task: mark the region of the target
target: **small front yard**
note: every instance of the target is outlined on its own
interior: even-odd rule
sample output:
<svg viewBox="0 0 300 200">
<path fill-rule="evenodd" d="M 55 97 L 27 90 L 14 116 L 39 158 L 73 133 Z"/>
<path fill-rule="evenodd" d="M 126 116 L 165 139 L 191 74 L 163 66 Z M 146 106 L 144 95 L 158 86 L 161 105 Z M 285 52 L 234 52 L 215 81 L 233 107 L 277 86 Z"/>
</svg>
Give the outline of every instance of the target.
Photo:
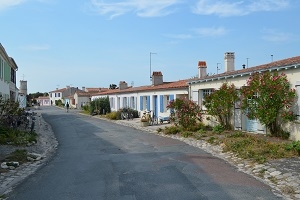
<svg viewBox="0 0 300 200">
<path fill-rule="evenodd" d="M 163 129 L 159 128 L 157 132 L 169 135 L 173 134 L 175 135 L 179 135 L 186 138 L 189 137 L 193 138 L 197 140 L 203 140 L 213 145 L 217 145 L 221 146 L 224 152 L 231 152 L 235 153 L 238 157 L 250 160 L 254 162 L 261 163 L 275 159 L 297 157 L 300 155 L 300 141 L 296 142 L 274 137 L 266 136 L 261 134 L 257 134 L 249 133 L 238 131 L 224 131 L 221 126 L 217 126 L 213 128 L 204 125 L 200 123 L 196 126 L 191 127 L 188 129 L 184 129 L 183 127 L 174 125 L 167 127 Z"/>
</svg>

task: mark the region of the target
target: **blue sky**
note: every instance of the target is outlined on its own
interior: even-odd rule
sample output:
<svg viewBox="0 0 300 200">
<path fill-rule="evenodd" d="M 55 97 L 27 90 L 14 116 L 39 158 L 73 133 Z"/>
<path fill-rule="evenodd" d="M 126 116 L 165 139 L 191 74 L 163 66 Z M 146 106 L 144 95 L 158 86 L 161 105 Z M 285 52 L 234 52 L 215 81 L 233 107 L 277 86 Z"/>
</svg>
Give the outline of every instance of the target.
<svg viewBox="0 0 300 200">
<path fill-rule="evenodd" d="M 20 80 L 28 80 L 28 93 L 39 92 L 47 92 L 70 85 L 74 87 L 107 87 L 112 83 L 117 84 L 121 81 L 125 81 L 130 85 L 138 86 L 151 84 L 150 79 L 150 52 L 157 53 L 151 55 L 151 65 L 152 71 L 162 71 L 165 81 L 172 81 L 190 78 L 197 75 L 197 61 L 207 61 L 208 73 L 217 73 L 217 64 L 220 68 L 219 73 L 224 72 L 224 52 L 235 52 L 235 68 L 240 70 L 247 61 L 249 67 L 267 63 L 273 60 L 277 60 L 300 55 L 300 0 L 242 0 L 238 1 L 228 0 L 75 0 L 0 0 L 0 42 L 6 50 L 9 56 L 14 58 L 19 68 L 17 75 L 18 86 Z"/>
</svg>

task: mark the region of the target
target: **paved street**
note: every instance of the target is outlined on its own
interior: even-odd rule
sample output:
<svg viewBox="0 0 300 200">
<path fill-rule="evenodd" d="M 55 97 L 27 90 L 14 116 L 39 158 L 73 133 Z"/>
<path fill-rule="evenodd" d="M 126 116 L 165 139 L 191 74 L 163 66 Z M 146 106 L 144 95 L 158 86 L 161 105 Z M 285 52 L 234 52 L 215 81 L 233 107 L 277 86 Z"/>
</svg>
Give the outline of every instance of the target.
<svg viewBox="0 0 300 200">
<path fill-rule="evenodd" d="M 246 174 L 237 171 L 234 167 L 196 147 L 190 146 L 183 142 L 116 124 L 71 112 L 67 113 L 54 107 L 44 107 L 42 112 L 45 120 L 51 125 L 59 143 L 55 156 L 43 167 L 17 187 L 11 193 L 9 199 L 31 200 L 36 199 L 70 199 L 74 200 L 85 199 L 144 199 L 247 199 L 279 199 L 270 191 L 270 187 Z"/>
</svg>

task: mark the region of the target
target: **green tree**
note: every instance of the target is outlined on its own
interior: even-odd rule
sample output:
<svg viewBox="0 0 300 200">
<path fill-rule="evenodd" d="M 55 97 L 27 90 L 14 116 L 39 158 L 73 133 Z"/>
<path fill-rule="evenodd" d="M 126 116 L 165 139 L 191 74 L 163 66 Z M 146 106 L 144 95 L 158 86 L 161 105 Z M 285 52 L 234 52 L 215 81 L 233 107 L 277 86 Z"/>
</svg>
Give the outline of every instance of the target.
<svg viewBox="0 0 300 200">
<path fill-rule="evenodd" d="M 273 73 L 269 72 L 261 73 L 263 74 L 256 73 L 248 79 L 246 87 L 241 88 L 242 105 L 241 108 L 243 112 L 247 115 L 249 119 L 257 119 L 263 124 L 270 130 L 271 135 L 276 136 L 282 136 L 283 131 L 281 125 L 284 122 L 294 120 L 295 116 L 291 109 L 296 97 L 296 93 L 295 89 L 292 89 L 286 75 L 283 72 L 280 76 L 277 71 Z"/>
<path fill-rule="evenodd" d="M 96 113 L 99 114 L 103 114 L 110 113 L 111 111 L 109 99 L 109 97 L 101 97 L 103 98 L 98 98 L 94 100 L 90 103 L 90 114 Z"/>
<path fill-rule="evenodd" d="M 227 130 L 232 130 L 233 126 L 232 127 L 231 121 L 233 114 L 234 104 L 238 99 L 238 93 L 233 84 L 229 85 L 226 81 L 226 83 L 223 83 L 219 90 L 215 90 L 214 92 L 209 95 L 205 95 L 203 103 L 207 110 L 207 114 L 211 115 L 217 118 L 218 122 Z"/>
<path fill-rule="evenodd" d="M 195 103 L 192 101 L 185 98 L 177 98 L 174 100 L 170 101 L 167 107 L 169 109 L 175 110 L 173 111 L 171 111 L 171 120 L 174 121 L 178 121 L 178 124 L 187 129 L 192 126 L 194 126 L 197 122 L 197 120 L 202 120 L 202 116 L 200 107 Z"/>
</svg>

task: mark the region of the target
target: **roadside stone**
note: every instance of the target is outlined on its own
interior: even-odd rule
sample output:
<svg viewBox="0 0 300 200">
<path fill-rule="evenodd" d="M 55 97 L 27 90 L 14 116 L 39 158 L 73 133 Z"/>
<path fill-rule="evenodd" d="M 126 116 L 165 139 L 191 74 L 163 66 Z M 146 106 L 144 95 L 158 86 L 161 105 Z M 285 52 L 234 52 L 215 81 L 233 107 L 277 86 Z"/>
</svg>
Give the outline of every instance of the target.
<svg viewBox="0 0 300 200">
<path fill-rule="evenodd" d="M 274 171 L 269 174 L 272 176 L 277 176 L 281 174 L 281 172 L 279 171 Z"/>
</svg>

